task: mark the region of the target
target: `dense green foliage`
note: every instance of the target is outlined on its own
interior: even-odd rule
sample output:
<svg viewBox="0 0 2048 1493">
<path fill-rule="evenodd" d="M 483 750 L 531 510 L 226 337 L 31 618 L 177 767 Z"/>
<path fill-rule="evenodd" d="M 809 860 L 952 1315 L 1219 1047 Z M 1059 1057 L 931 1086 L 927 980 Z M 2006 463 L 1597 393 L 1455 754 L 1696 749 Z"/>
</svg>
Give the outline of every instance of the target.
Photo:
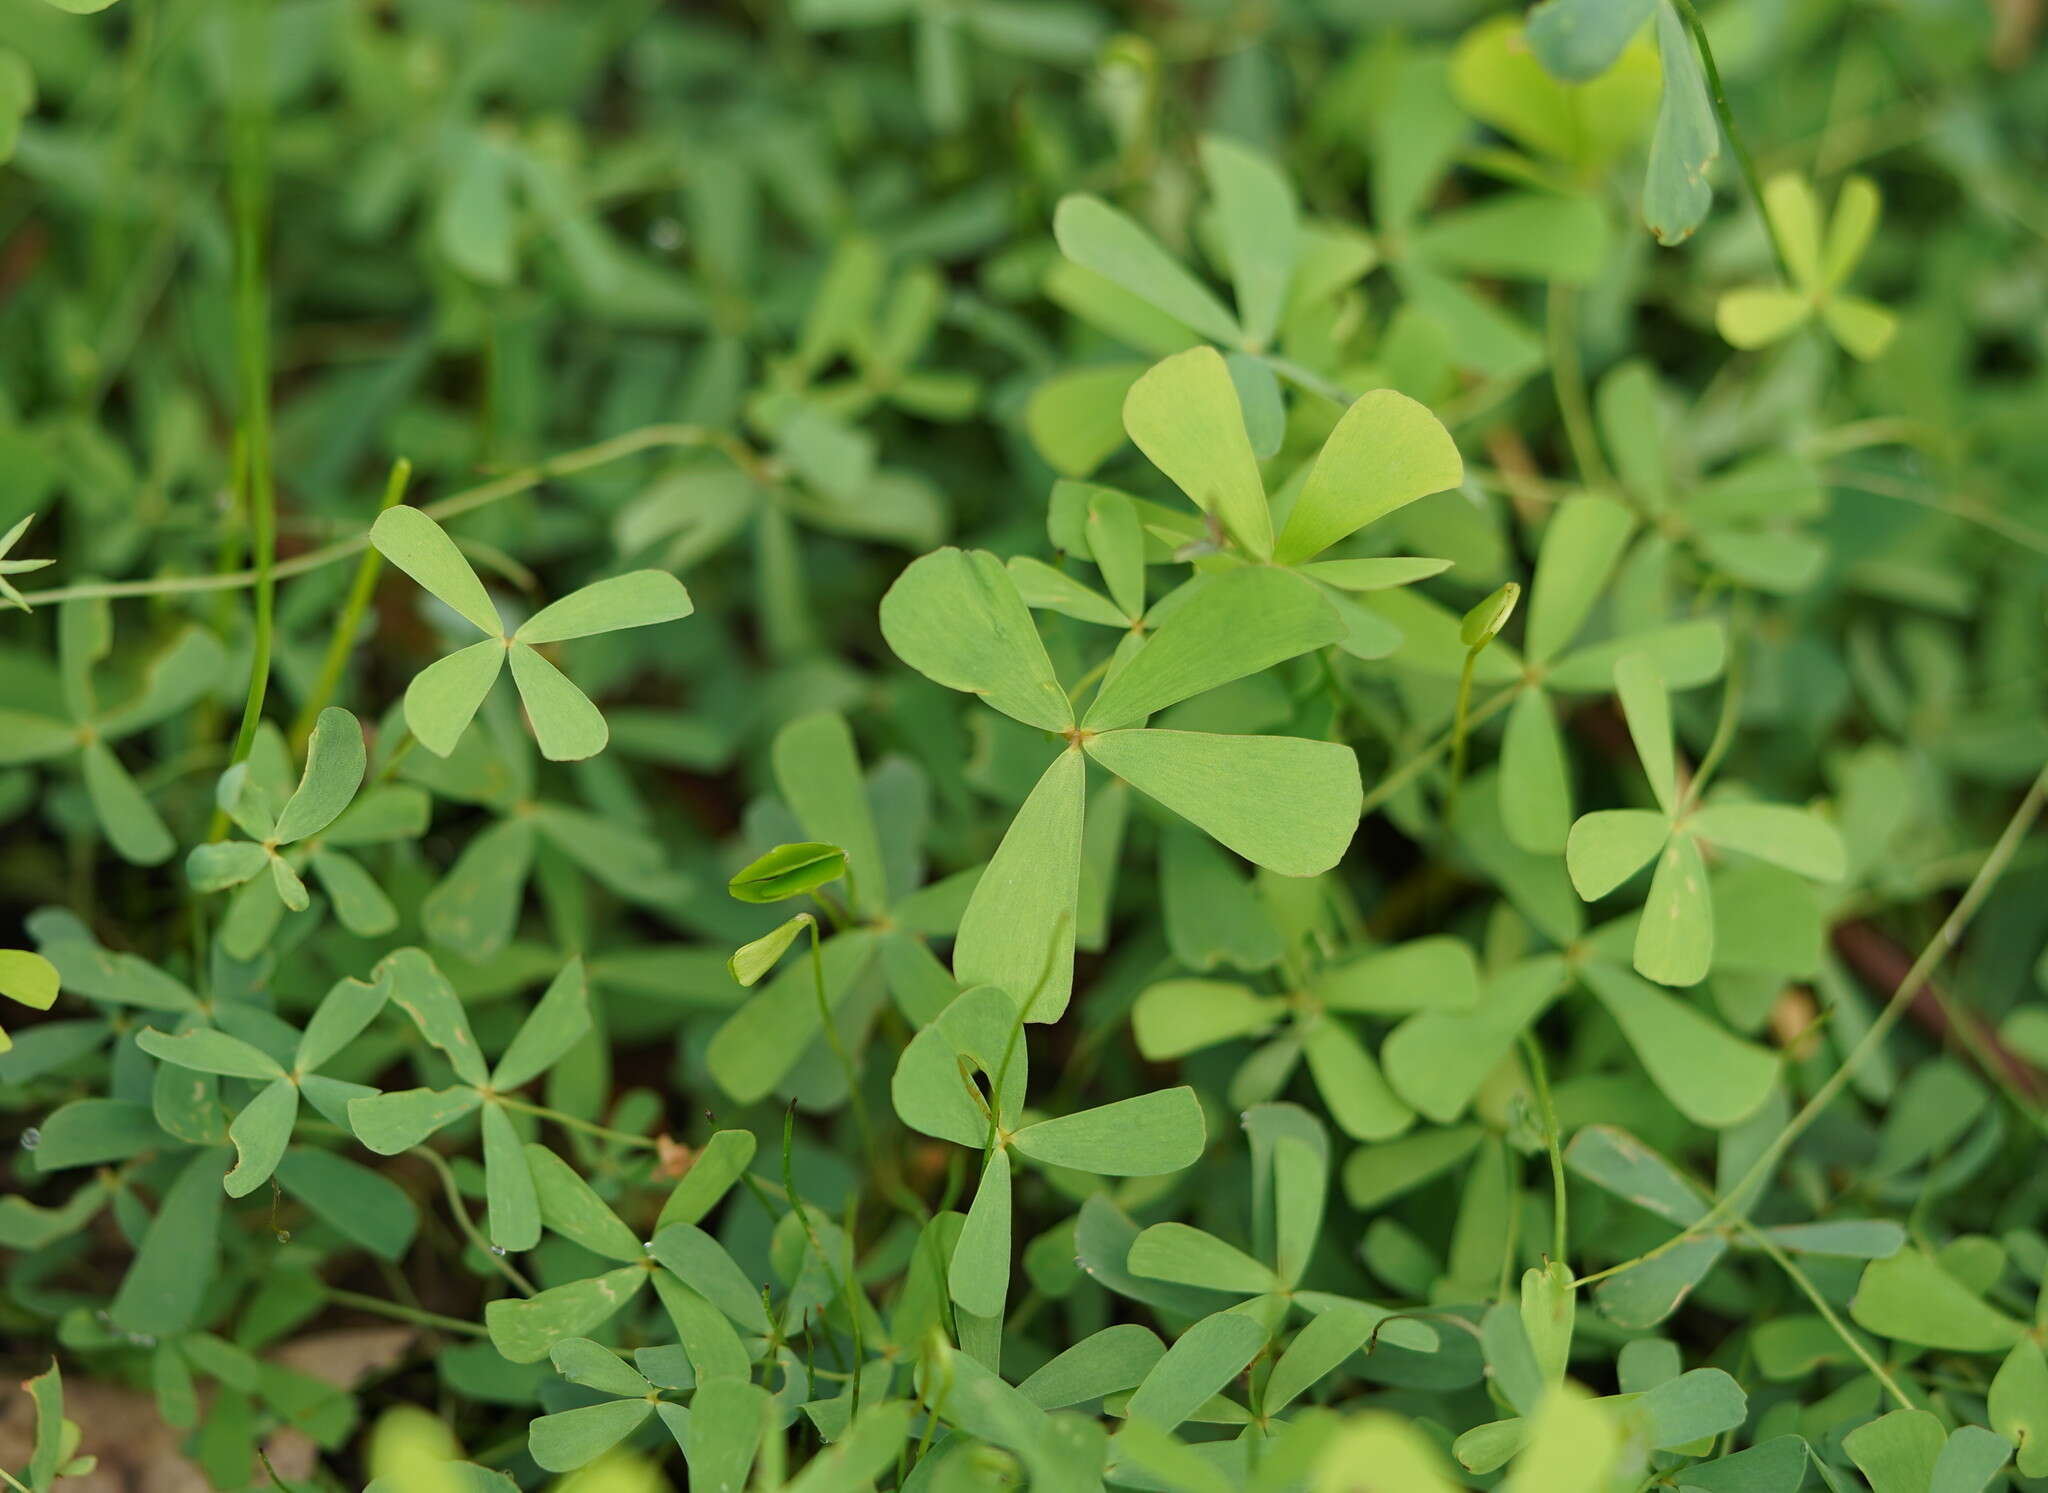
<svg viewBox="0 0 2048 1493">
<path fill-rule="evenodd" d="M 0 1339 L 24 1391 L 0 1419 L 6 1485 L 39 1493 L 174 1460 L 215 1489 L 997 1491 L 1975 1493 L 2048 1486 L 2048 831 L 2048 65 L 2026 0 L 1544 0 L 1525 15 L 1479 0 L 758 0 L 0 0 L 0 603 L 0 1118 L 18 1142 L 0 1209 Z"/>
</svg>

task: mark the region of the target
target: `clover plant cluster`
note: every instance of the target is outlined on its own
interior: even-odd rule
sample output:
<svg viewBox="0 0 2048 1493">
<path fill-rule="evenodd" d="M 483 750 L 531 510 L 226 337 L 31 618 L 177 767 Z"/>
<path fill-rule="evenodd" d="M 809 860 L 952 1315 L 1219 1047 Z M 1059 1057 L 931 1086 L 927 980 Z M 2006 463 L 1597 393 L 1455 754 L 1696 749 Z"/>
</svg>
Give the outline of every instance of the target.
<svg viewBox="0 0 2048 1493">
<path fill-rule="evenodd" d="M 0 1127 L 10 1144 L 0 1230 L 0 1483 L 19 1493 L 122 1487 L 299 1493 L 1232 1493 L 2028 1493 L 2048 1478 L 2048 614 L 2048 34 L 2037 6 L 1745 0 L 1169 0 L 582 0 L 0 0 Z"/>
</svg>

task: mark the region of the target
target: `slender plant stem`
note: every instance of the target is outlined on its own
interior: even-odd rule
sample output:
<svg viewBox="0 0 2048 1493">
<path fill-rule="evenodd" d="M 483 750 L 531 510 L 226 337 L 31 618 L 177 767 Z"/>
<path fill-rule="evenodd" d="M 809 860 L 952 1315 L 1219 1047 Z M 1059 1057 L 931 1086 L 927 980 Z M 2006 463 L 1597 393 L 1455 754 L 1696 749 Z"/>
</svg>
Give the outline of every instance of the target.
<svg viewBox="0 0 2048 1493">
<path fill-rule="evenodd" d="M 1723 697 L 1714 735 L 1689 784 L 1686 796 L 1689 802 L 1697 802 L 1732 744 L 1741 712 L 1747 653 L 1746 640 L 1753 617 L 1753 609 L 1748 603 L 1746 594 L 1738 594 L 1729 630 L 1730 652 L 1725 676 Z"/>
<path fill-rule="evenodd" d="M 857 1292 L 856 1267 L 852 1255 L 855 1241 L 850 1231 L 846 1236 L 849 1248 L 848 1271 L 843 1280 L 835 1263 L 823 1248 L 807 1206 L 800 1201 L 794 1182 L 791 1162 L 795 1106 L 793 1101 L 785 1112 L 782 1154 L 782 1170 L 787 1201 L 798 1216 L 808 1244 L 841 1297 L 848 1313 L 856 1354 L 853 1376 L 853 1413 L 859 1410 L 859 1361 L 862 1329 Z M 828 1344 L 837 1356 L 836 1342 L 829 1336 L 829 1323 L 825 1323 Z M 813 1374 L 807 1359 L 807 1375 Z"/>
<path fill-rule="evenodd" d="M 871 1174 L 880 1175 L 881 1164 L 860 1084 L 860 1074 L 839 1035 L 827 996 L 822 955 L 822 944 L 818 919 L 810 918 L 809 927 L 814 987 L 821 1023 L 830 1046 L 844 1074 L 851 1103 Z M 851 1412 L 859 1414 L 861 1397 L 860 1365 L 864 1357 L 862 1319 L 856 1298 L 855 1266 L 850 1258 L 848 1278 L 842 1289 L 849 1316 L 854 1352 Z M 849 1196 L 844 1230 L 850 1249 L 858 1238 L 859 1196 L 858 1188 Z M 849 899 L 856 895 L 849 870 Z"/>
<path fill-rule="evenodd" d="M 1560 282 L 1551 282 L 1547 296 L 1546 328 L 1553 386 L 1579 476 L 1591 487 L 1610 489 L 1615 483 L 1597 438 L 1579 352 L 1574 291 Z"/>
<path fill-rule="evenodd" d="M 1873 496 L 1909 503 L 1963 522 L 1976 525 L 2042 555 L 2048 555 L 2048 535 L 2032 529 L 1980 500 L 1960 493 L 1953 502 L 1920 494 L 1897 483 L 1885 481 L 1881 474 L 1838 469 L 1827 472 L 1826 479 L 1831 485 L 1845 487 Z"/>
<path fill-rule="evenodd" d="M 1792 1143 L 1831 1104 L 1903 1016 L 1911 1002 L 1960 939 L 1962 933 L 2009 866 L 2024 837 L 2048 800 L 2048 767 L 2044 765 L 1971 882 L 1898 985 L 1888 1002 L 1843 1060 L 1731 1188 L 1727 1189 L 1699 1220 L 1644 1254 L 1580 1279 L 1583 1286 L 1654 1259 L 1723 1222 L 1734 1212 L 1737 1200 L 1743 1197 L 1780 1162 Z"/>
<path fill-rule="evenodd" d="M 489 1262 L 518 1290 L 527 1297 L 537 1294 L 537 1288 L 501 1253 L 497 1250 L 478 1228 L 470 1214 L 452 1170 L 444 1158 L 429 1146 L 413 1147 L 413 1153 L 425 1158 L 440 1177 L 451 1212 L 460 1230 Z"/>
<path fill-rule="evenodd" d="M 740 463 L 742 455 L 752 462 L 752 453 L 733 436 L 701 426 L 673 422 L 644 426 L 530 465 L 419 507 L 430 517 L 445 520 L 524 493 L 547 482 L 619 461 L 648 450 L 666 447 L 720 449 Z M 260 577 L 254 568 L 213 574 L 64 586 L 23 593 L 35 605 L 91 598 L 117 598 L 237 590 L 256 585 Z M 275 563 L 270 575 L 280 582 L 358 555 L 370 545 L 367 528 L 359 534 Z"/>
<path fill-rule="evenodd" d="M 478 1324 L 389 1301 L 382 1298 L 324 1285 L 323 1290 L 328 1299 L 336 1303 L 441 1330 L 479 1337 L 488 1336 L 487 1329 Z"/>
<path fill-rule="evenodd" d="M 364 548 L 346 600 L 334 626 L 320 672 L 299 713 L 291 734 L 294 744 L 304 745 L 321 711 L 333 697 L 374 590 L 383 558 L 373 546 Z M 402 457 L 393 463 L 380 507 L 380 513 L 398 504 L 403 498 L 412 470 L 410 461 Z"/>
<path fill-rule="evenodd" d="M 1868 1348 L 1843 1322 L 1801 1267 L 1778 1245 L 1745 1218 L 1737 1219 L 1739 1229 L 1782 1269 L 1814 1306 L 1817 1311 L 1903 1410 L 1914 1408 L 1913 1403 Z"/>
<path fill-rule="evenodd" d="M 268 308 L 265 283 L 264 248 L 268 203 L 268 97 L 266 60 L 269 48 L 270 0 L 243 0 L 235 31 L 239 83 L 233 107 L 230 180 L 234 234 L 236 333 L 244 485 L 254 553 L 255 609 L 250 678 L 230 765 L 247 758 L 263 711 L 273 648 L 275 576 L 276 508 L 270 445 Z M 226 833 L 227 815 L 216 809 L 209 838 L 217 840 Z"/>
<path fill-rule="evenodd" d="M 1762 219 L 1775 262 L 1782 278 L 1789 283 L 1792 279 L 1789 264 L 1775 225 L 1770 220 L 1753 160 L 1737 127 L 1705 28 L 1692 0 L 1672 0 L 1698 47 L 1712 105 L 1754 206 Z"/>
<path fill-rule="evenodd" d="M 1451 737 L 1451 761 L 1448 784 L 1442 817 L 1447 830 L 1454 812 L 1466 765 L 1469 709 L 1474 670 L 1480 649 L 1474 648 L 1467 651 L 1459 678 Z"/>
<path fill-rule="evenodd" d="M 517 1110 L 614 1143 L 645 1149 L 657 1149 L 659 1144 L 655 1139 L 607 1127 L 574 1115 L 501 1093 L 495 1097 L 507 1108 Z"/>
<path fill-rule="evenodd" d="M 1361 815 L 1370 813 L 1397 793 L 1422 771 L 1436 761 L 1453 743 L 1453 729 L 1447 729 L 1430 744 L 1394 767 L 1364 796 Z M 1478 726 L 1505 708 L 1520 691 L 1518 684 L 1503 689 L 1471 713 L 1466 723 L 1467 729 Z"/>
<path fill-rule="evenodd" d="M 1533 1031 L 1524 1030 L 1522 1040 L 1529 1067 L 1531 1080 L 1542 1118 L 1554 1192 L 1553 1259 L 1568 1266 L 1568 1203 L 1565 1168 L 1561 1149 L 1559 1120 L 1547 1074 L 1547 1064 L 1540 1044 Z"/>
</svg>

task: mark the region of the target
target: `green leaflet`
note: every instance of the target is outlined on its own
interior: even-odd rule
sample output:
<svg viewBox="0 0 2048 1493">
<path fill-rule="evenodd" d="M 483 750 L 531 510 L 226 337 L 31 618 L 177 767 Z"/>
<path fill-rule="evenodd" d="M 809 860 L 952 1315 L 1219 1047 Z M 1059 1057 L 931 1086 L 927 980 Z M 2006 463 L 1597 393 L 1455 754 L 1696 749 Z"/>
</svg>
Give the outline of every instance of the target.
<svg viewBox="0 0 2048 1493">
<path fill-rule="evenodd" d="M 644 1399 L 619 1399 L 539 1417 L 530 1424 L 528 1449 L 535 1462 L 545 1470 L 561 1472 L 583 1467 L 617 1444 L 652 1415 L 655 1407 Z"/>
<path fill-rule="evenodd" d="M 1170 1222 L 1148 1227 L 1133 1244 L 1127 1263 L 1132 1273 L 1146 1277 L 1253 1296 L 1280 1288 L 1273 1270 L 1212 1235 L 1180 1223 Z"/>
<path fill-rule="evenodd" d="M 1350 403 L 1318 455 L 1282 532 L 1275 558 L 1288 565 L 1310 559 L 1345 537 L 1425 495 L 1455 487 L 1463 480 L 1463 463 L 1447 430 L 1423 405 L 1393 390 L 1375 390 Z"/>
<path fill-rule="evenodd" d="M 513 635 L 516 640 L 532 646 L 681 619 L 692 614 L 693 606 L 684 585 L 673 576 L 661 571 L 640 570 L 597 581 L 541 609 L 526 620 Z"/>
<path fill-rule="evenodd" d="M 1081 720 L 1083 729 L 1100 733 L 1143 723 L 1146 718 L 1178 702 L 1338 640 L 1343 633 L 1336 612 L 1313 587 L 1281 570 L 1251 567 L 1202 580 L 1124 664 L 1113 673 Z"/>
<path fill-rule="evenodd" d="M 524 1147 L 528 1171 L 532 1179 L 541 1220 L 546 1228 L 607 1259 L 624 1262 L 639 1262 L 647 1252 L 638 1239 L 567 1162 L 545 1147 L 531 1142 Z"/>
<path fill-rule="evenodd" d="M 785 921 L 770 932 L 736 950 L 726 964 L 735 982 L 750 988 L 774 967 L 801 933 L 816 923 L 811 914 L 803 913 Z"/>
<path fill-rule="evenodd" d="M 1277 328 L 1300 247 L 1298 216 L 1290 183 L 1268 161 L 1228 139 L 1211 135 L 1199 142 L 1202 165 L 1215 196 L 1217 220 L 1231 270 L 1244 342 L 1255 350 L 1268 343 Z"/>
<path fill-rule="evenodd" d="M 1062 199 L 1054 216 L 1053 231 L 1062 252 L 1071 260 L 1122 287 L 1206 337 L 1235 345 L 1242 335 L 1237 319 L 1129 217 L 1093 196 L 1077 195 Z"/>
<path fill-rule="evenodd" d="M 944 549 L 918 559 L 903 571 L 881 602 L 882 634 L 900 659 L 940 684 L 980 696 L 992 707 L 1023 722 L 1054 732 L 1072 727 L 1074 715 L 1016 587 L 998 560 L 986 552 Z"/>
<path fill-rule="evenodd" d="M 1558 77 L 1573 83 L 1586 82 L 1607 70 L 1649 17 L 1656 0 L 1626 0 L 1622 3 L 1602 3 L 1598 0 L 1544 0 L 1530 9 L 1527 20 L 1527 42 L 1546 68 Z"/>
<path fill-rule="evenodd" d="M 405 691 L 406 726 L 426 749 L 444 757 L 452 753 L 504 667 L 508 649 L 495 638 L 472 644 L 433 663 L 416 675 Z"/>
<path fill-rule="evenodd" d="M 892 898 L 873 817 L 867 798 L 852 734 L 842 715 L 823 712 L 794 720 L 777 734 L 772 750 L 777 786 L 802 825 L 820 841 L 843 847 L 851 879 L 850 894 L 861 907 L 885 908 Z"/>
<path fill-rule="evenodd" d="M 609 738 L 608 728 L 594 704 L 551 663 L 528 644 L 515 640 L 508 651 L 511 670 L 542 754 L 552 760 L 580 760 L 602 752 Z"/>
<path fill-rule="evenodd" d="M 1028 1050 L 1016 1005 L 1000 988 L 985 986 L 964 991 L 906 1045 L 892 1079 L 892 1102 L 904 1123 L 923 1133 L 979 1149 L 991 1138 L 990 1100 L 994 1100 L 995 1120 L 1003 1129 L 1015 1128 L 1028 1084 Z"/>
<path fill-rule="evenodd" d="M 1854 1322 L 1874 1333 L 1909 1343 L 1968 1352 L 1988 1352 L 2008 1350 L 2023 1330 L 2021 1325 L 1974 1294 L 1924 1251 L 1910 1248 L 1867 1264 L 1850 1306 Z"/>
<path fill-rule="evenodd" d="M 1649 157 L 1643 195 L 1643 214 L 1660 243 L 1673 244 L 1686 239 L 1705 218 L 1713 196 L 1706 176 L 1720 154 L 1720 129 L 1713 112 L 1701 66 L 1683 25 L 1669 0 L 1656 0 L 1655 25 L 1665 84 Z"/>
<path fill-rule="evenodd" d="M 1012 1234 L 1011 1167 L 1008 1149 L 999 1145 L 990 1154 L 954 1249 L 948 1273 L 949 1295 L 965 1310 L 981 1317 L 998 1317 L 1003 1313 L 1009 1282 Z"/>
<path fill-rule="evenodd" d="M 761 856 L 733 876 L 728 884 L 728 894 L 745 903 L 771 903 L 802 895 L 844 876 L 847 865 L 846 852 L 835 845 L 816 843 L 799 843 L 779 846 Z"/>
<path fill-rule="evenodd" d="M 228 1134 L 237 1151 L 237 1163 L 223 1181 L 227 1196 L 245 1197 L 271 1178 L 289 1143 L 298 1108 L 299 1089 L 289 1079 L 280 1077 L 267 1084 L 230 1124 Z"/>
<path fill-rule="evenodd" d="M 646 1285 L 650 1273 L 637 1264 L 552 1287 L 530 1298 L 502 1298 L 488 1302 L 484 1314 L 492 1345 L 513 1363 L 532 1363 L 546 1356 L 554 1344 L 566 1338 L 581 1337 L 611 1318 Z"/>
<path fill-rule="evenodd" d="M 1019 1383 L 1018 1390 L 1041 1409 L 1054 1410 L 1136 1386 L 1165 1353 L 1158 1335 L 1141 1325 L 1125 1323 L 1107 1327 L 1074 1344 Z"/>
<path fill-rule="evenodd" d="M 305 769 L 299 785 L 276 822 L 272 836 L 280 843 L 292 843 L 316 834 L 330 825 L 350 803 L 361 783 L 367 760 L 360 725 L 349 712 L 331 707 L 321 712 L 309 742 Z"/>
<path fill-rule="evenodd" d="M 1245 424 L 1244 413 L 1224 360 L 1213 348 L 1203 346 L 1174 355 L 1154 365 L 1132 385 L 1124 403 L 1124 425 L 1134 444 L 1204 512 L 1212 515 L 1253 558 L 1264 560 L 1273 554 L 1272 524 L 1263 483 Z"/>
<path fill-rule="evenodd" d="M 2039 1344 L 2028 1338 L 2021 1338 L 2013 1346 L 1993 1378 L 1989 1391 L 1988 1414 L 1992 1427 L 2017 1447 L 2017 1467 L 2022 1476 L 2037 1477 L 2048 1471 L 2048 1363 Z"/>
<path fill-rule="evenodd" d="M 1337 864 L 1351 841 L 1363 796 L 1356 759 L 1348 747 L 1290 737 L 1236 736 L 1162 730 L 1108 732 L 1084 743 L 1091 758 L 1250 860 L 1288 875 L 1317 875 Z"/>
<path fill-rule="evenodd" d="M 181 1332 L 195 1324 L 201 1303 L 219 1265 L 219 1228 L 224 1194 L 218 1183 L 225 1159 L 218 1149 L 197 1151 L 174 1176 L 163 1196 L 109 1309 L 113 1322 L 125 1331 L 162 1337 Z"/>
<path fill-rule="evenodd" d="M 1228 1310 L 1204 1318 L 1179 1337 L 1132 1394 L 1125 1413 L 1133 1420 L 1144 1419 L 1163 1429 L 1171 1429 L 1188 1419 L 1213 1395 L 1235 1378 L 1267 1341 L 1267 1330 L 1252 1316 Z"/>
<path fill-rule="evenodd" d="M 407 574 L 425 590 L 487 634 L 498 635 L 504 631 L 500 616 L 473 570 L 442 527 L 419 509 L 400 505 L 381 514 L 372 528 L 372 541 L 387 561 Z"/>
<path fill-rule="evenodd" d="M 1733 1036 L 1682 998 L 1666 993 L 1615 966 L 1593 960 L 1582 971 L 1585 982 L 1619 1026 L 1661 1092 L 1694 1122 L 1718 1129 L 1746 1119 L 1761 1104 L 1778 1076 L 1779 1062 L 1768 1050 Z"/>
<path fill-rule="evenodd" d="M 1182 1087 L 1139 1096 L 1063 1117 L 1038 1122 L 1015 1132 L 1012 1143 L 1023 1155 L 1051 1165 L 1070 1167 L 1103 1175 L 1138 1176 L 1158 1175 L 1191 1165 L 1199 1158 L 1206 1139 L 1205 1125 L 1193 1089 Z"/>
<path fill-rule="evenodd" d="M 953 959 L 954 976 L 964 987 L 989 983 L 1009 993 L 1031 1020 L 1054 1021 L 1065 1011 L 1072 986 L 1073 949 L 1076 940 L 1086 771 L 1082 753 L 1069 749 L 1054 760 L 1017 813 L 968 904 L 961 921 Z"/>
<path fill-rule="evenodd" d="M 693 1160 L 689 1169 L 665 1202 L 657 1221 L 658 1229 L 673 1223 L 699 1223 L 739 1178 L 753 1157 L 756 1144 L 753 1133 L 745 1130 L 721 1130 L 715 1133 Z"/>
</svg>

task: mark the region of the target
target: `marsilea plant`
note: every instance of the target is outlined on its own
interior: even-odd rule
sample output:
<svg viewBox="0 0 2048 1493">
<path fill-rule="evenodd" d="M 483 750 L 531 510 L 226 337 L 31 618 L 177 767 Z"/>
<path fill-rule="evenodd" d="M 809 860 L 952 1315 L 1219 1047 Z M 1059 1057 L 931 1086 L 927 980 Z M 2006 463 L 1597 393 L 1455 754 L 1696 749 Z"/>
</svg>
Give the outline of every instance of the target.
<svg viewBox="0 0 2048 1493">
<path fill-rule="evenodd" d="M 0 1481 L 12 1489 L 1041 1493 L 2020 1493 L 2048 1486 L 2048 838 L 2048 477 L 2041 30 L 2030 7 L 1545 0 L 1538 4 L 634 3 L 0 0 L 0 1113 L 13 1146 L 0 1228 Z"/>
</svg>

